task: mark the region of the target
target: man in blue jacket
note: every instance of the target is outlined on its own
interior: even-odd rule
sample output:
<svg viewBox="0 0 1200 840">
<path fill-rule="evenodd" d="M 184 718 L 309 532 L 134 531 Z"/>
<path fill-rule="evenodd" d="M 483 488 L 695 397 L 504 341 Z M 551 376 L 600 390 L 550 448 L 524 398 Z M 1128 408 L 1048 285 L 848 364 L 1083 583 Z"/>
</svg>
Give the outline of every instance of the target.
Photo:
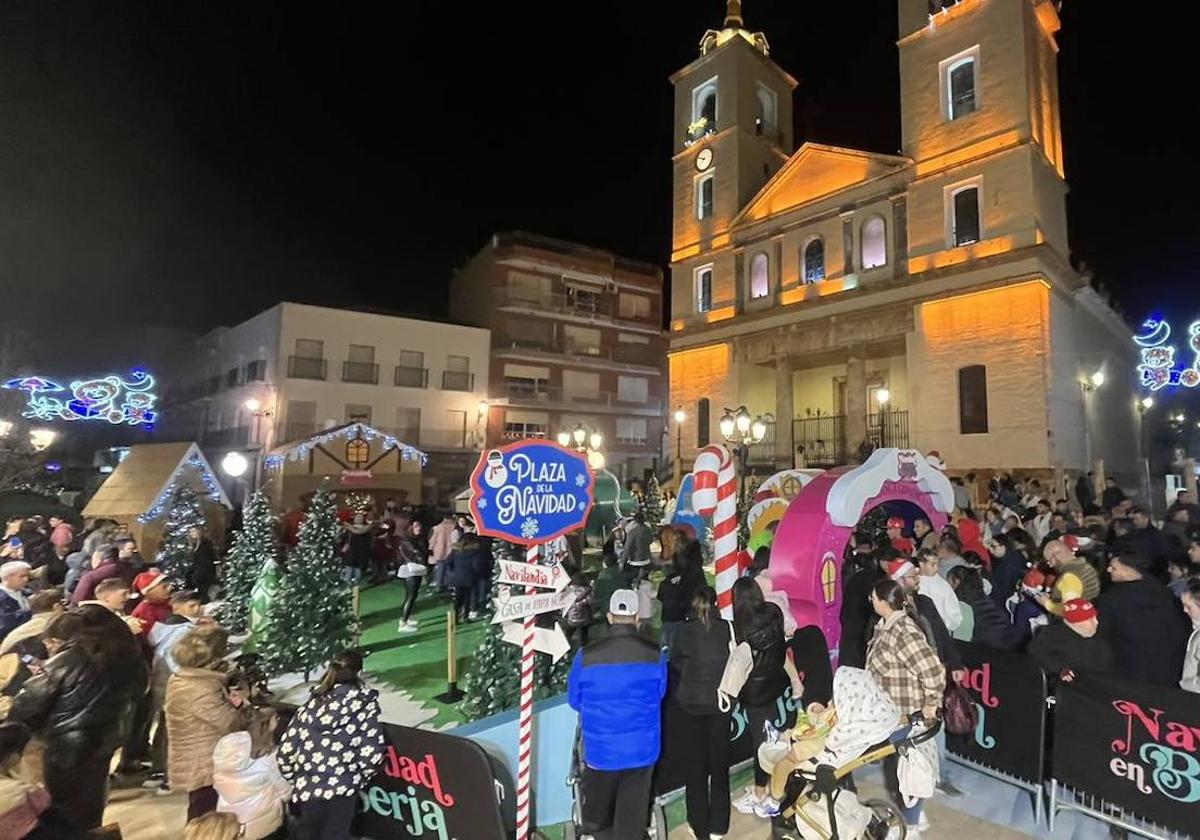
<svg viewBox="0 0 1200 840">
<path fill-rule="evenodd" d="M 645 836 L 650 799 L 653 768 L 661 752 L 660 709 L 667 685 L 666 658 L 656 643 L 637 635 L 638 594 L 630 589 L 619 589 L 611 597 L 608 610 L 609 634 L 576 653 L 568 681 L 568 697 L 571 707 L 580 714 L 582 739 L 581 798 L 582 833 L 610 840 L 641 840 Z"/>
</svg>

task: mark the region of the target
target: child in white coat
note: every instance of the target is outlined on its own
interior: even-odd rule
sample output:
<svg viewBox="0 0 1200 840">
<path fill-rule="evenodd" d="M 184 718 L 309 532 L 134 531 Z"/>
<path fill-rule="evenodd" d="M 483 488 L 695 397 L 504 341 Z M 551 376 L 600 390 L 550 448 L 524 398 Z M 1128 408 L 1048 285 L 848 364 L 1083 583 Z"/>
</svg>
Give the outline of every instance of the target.
<svg viewBox="0 0 1200 840">
<path fill-rule="evenodd" d="M 248 731 L 239 731 L 224 736 L 215 746 L 213 784 L 219 796 L 217 810 L 234 814 L 243 827 L 245 840 L 262 840 L 271 836 L 283 826 L 285 805 L 291 793 L 291 784 L 281 777 L 273 751 L 255 759 L 252 750 L 252 737 Z"/>
</svg>

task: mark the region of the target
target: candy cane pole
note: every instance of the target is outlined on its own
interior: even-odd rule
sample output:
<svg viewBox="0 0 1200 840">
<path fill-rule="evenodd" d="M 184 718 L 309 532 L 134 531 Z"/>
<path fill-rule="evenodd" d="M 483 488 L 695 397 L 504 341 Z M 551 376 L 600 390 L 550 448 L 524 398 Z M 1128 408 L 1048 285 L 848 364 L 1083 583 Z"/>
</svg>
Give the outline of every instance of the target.
<svg viewBox="0 0 1200 840">
<path fill-rule="evenodd" d="M 524 618 L 522 643 L 519 718 L 518 773 L 516 800 L 516 840 L 526 840 L 529 836 L 530 785 L 531 775 L 533 683 L 535 617 L 531 615 Z M 525 557 L 528 563 L 538 563 L 540 546 L 529 546 Z M 536 591 L 534 586 L 527 586 L 525 592 L 532 593 Z"/>
<path fill-rule="evenodd" d="M 696 510 L 701 516 L 712 517 L 713 524 L 717 599 L 722 618 L 733 619 L 732 589 L 739 573 L 737 561 L 737 529 L 736 469 L 731 454 L 723 446 L 713 445 L 701 450 L 695 462 L 693 501 Z"/>
</svg>

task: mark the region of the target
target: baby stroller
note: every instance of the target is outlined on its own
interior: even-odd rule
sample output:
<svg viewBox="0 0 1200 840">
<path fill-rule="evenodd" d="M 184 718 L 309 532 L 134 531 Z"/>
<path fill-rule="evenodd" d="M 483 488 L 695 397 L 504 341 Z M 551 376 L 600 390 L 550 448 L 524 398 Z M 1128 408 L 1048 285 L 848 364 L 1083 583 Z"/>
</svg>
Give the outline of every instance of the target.
<svg viewBox="0 0 1200 840">
<path fill-rule="evenodd" d="M 583 833 L 581 805 L 582 748 L 581 733 L 577 727 L 575 736 L 570 769 L 567 781 L 572 790 L 573 799 L 571 821 L 564 826 L 564 840 L 578 840 L 590 836 Z M 669 831 L 662 803 L 652 796 L 646 836 L 647 840 L 667 840 Z"/>
<path fill-rule="evenodd" d="M 882 840 L 893 827 L 902 839 L 907 833 L 899 808 L 889 800 L 859 801 L 854 791 L 843 786 L 843 782 L 855 770 L 897 754 L 902 755 L 933 738 L 940 727 L 940 720 L 927 724 L 920 712 L 912 716 L 903 727 L 894 728 L 901 716 L 893 703 L 864 670 L 840 667 L 834 680 L 834 708 L 836 720 L 819 752 L 806 760 L 773 765 L 773 786 L 783 775 L 779 812 L 772 822 L 772 840 Z M 760 762 L 765 766 L 766 744 L 760 752 Z"/>
</svg>

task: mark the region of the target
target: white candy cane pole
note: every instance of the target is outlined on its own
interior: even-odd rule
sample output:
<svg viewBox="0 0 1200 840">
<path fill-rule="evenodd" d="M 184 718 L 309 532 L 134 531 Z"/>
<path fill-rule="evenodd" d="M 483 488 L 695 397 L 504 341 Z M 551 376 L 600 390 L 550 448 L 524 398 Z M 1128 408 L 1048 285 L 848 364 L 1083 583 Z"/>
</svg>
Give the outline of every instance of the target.
<svg viewBox="0 0 1200 840">
<path fill-rule="evenodd" d="M 535 616 L 531 615 L 524 618 L 521 657 L 518 758 L 518 774 L 516 798 L 516 840 L 527 840 L 529 833 L 532 738 L 533 676 L 534 654 Z M 536 564 L 539 560 L 540 546 L 531 546 L 527 548 L 526 562 Z M 536 591 L 534 587 L 526 586 L 527 594 Z"/>
<path fill-rule="evenodd" d="M 702 449 L 695 462 L 693 500 L 694 507 L 701 516 L 711 517 L 713 522 L 716 587 L 719 609 L 723 618 L 733 619 L 732 588 L 738 577 L 736 469 L 729 451 L 722 446 L 712 445 Z"/>
</svg>

